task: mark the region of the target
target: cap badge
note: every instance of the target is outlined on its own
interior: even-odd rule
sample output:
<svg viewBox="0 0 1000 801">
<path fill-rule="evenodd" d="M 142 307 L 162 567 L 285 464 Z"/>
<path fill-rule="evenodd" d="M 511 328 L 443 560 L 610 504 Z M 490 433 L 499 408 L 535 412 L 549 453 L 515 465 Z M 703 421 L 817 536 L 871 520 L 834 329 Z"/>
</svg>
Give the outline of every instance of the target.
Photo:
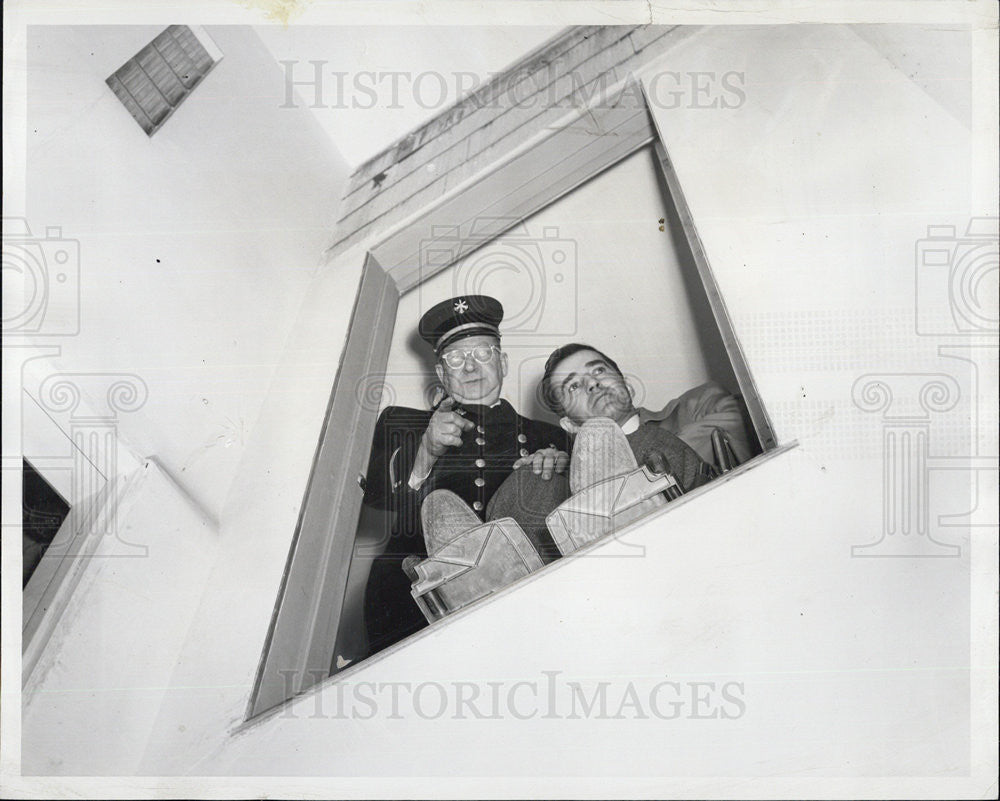
<svg viewBox="0 0 1000 801">
<path fill-rule="evenodd" d="M 455 312 L 461 314 L 465 313 L 469 309 L 468 305 L 463 299 L 459 299 L 459 300 L 455 302 L 454 307 Z"/>
</svg>

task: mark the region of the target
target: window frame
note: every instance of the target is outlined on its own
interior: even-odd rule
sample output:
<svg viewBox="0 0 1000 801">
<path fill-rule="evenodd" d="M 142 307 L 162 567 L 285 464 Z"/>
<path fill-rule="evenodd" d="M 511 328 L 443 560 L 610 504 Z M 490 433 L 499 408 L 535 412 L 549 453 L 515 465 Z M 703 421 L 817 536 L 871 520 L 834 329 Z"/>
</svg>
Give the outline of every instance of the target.
<svg viewBox="0 0 1000 801">
<path fill-rule="evenodd" d="M 584 109 L 564 126 L 550 131 L 381 236 L 368 248 L 351 320 L 275 606 L 241 729 L 268 718 L 300 694 L 346 677 L 429 632 L 425 629 L 331 676 L 330 671 L 360 509 L 361 492 L 347 493 L 366 468 L 378 405 L 358 403 L 354 394 L 366 379 L 385 374 L 399 297 L 440 271 L 448 268 L 552 203 L 644 147 L 654 144 L 659 162 L 755 430 L 764 452 L 725 476 L 728 480 L 795 445 L 779 446 L 677 178 L 657 130 L 644 92 L 633 84 L 631 96 L 644 99 L 640 109 L 612 105 Z M 326 605 L 305 593 L 312 608 L 323 607 L 323 614 L 297 620 L 283 609 L 291 586 L 322 587 Z M 353 396 L 353 425 L 348 443 L 349 457 L 332 466 L 322 456 L 343 432 L 330 423 Z M 446 238 L 452 256 L 429 267 L 421 264 L 421 249 L 434 241 L 436 231 Z M 276 670 L 281 648 L 297 648 L 291 658 L 296 667 Z M 373 343 L 365 359 L 352 352 L 352 333 L 356 342 L 369 338 Z M 635 526 L 676 507 L 674 503 L 643 518 Z M 334 509 L 334 500 L 347 496 L 346 508 Z M 317 492 L 318 476 L 323 475 L 325 492 Z M 308 559 L 318 553 L 337 562 Z M 604 135 L 592 135 L 595 124 Z M 377 282 L 383 294 L 371 292 Z"/>
</svg>

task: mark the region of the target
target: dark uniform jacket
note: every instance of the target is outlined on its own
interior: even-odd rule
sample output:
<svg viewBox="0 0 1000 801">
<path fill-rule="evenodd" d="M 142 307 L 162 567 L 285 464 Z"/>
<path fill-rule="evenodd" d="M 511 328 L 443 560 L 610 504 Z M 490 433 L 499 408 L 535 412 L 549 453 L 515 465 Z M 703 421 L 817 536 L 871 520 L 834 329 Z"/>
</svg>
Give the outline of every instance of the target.
<svg viewBox="0 0 1000 801">
<path fill-rule="evenodd" d="M 424 498 L 435 489 L 451 489 L 482 518 L 494 493 L 513 470 L 514 461 L 550 445 L 569 453 L 568 436 L 561 428 L 519 416 L 505 399 L 490 407 L 471 405 L 453 407 L 477 426 L 462 433 L 462 448 L 449 448 L 416 491 L 408 485 L 419 445 L 433 411 L 391 406 L 383 411 L 376 424 L 365 485 L 364 503 L 371 508 L 388 512 L 383 517 L 385 549 L 372 565 L 366 590 L 365 605 L 366 625 L 371 651 L 388 645 L 426 624 L 410 594 L 410 584 L 401 567 L 405 555 L 427 556 L 420 520 L 420 506 Z"/>
<path fill-rule="evenodd" d="M 426 556 L 420 524 L 420 505 L 427 494 L 437 489 L 451 490 L 461 498 L 483 519 L 491 497 L 512 471 L 514 462 L 521 457 L 550 446 L 569 452 L 567 434 L 560 427 L 519 416 L 505 399 L 492 406 L 456 405 L 454 409 L 477 426 L 462 433 L 463 445 L 459 448 L 449 448 L 436 462 L 431 472 L 417 490 L 410 489 L 409 479 L 421 440 L 433 412 L 402 407 L 388 407 L 380 416 L 376 425 L 366 482 L 365 504 L 390 511 L 393 530 L 386 556 L 394 553 L 403 556 L 410 554 Z"/>
</svg>

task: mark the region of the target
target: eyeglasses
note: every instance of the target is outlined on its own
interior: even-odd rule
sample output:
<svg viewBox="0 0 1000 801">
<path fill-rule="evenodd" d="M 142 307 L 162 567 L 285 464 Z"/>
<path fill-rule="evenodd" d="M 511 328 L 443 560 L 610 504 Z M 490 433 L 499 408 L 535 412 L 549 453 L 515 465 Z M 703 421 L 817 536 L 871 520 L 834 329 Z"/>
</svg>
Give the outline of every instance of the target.
<svg viewBox="0 0 1000 801">
<path fill-rule="evenodd" d="M 450 350 L 442 354 L 441 358 L 448 367 L 456 370 L 462 368 L 470 355 L 480 364 L 486 364 L 491 361 L 495 353 L 499 353 L 500 349 L 495 345 L 478 345 L 470 350 L 460 349 L 456 349 Z"/>
</svg>

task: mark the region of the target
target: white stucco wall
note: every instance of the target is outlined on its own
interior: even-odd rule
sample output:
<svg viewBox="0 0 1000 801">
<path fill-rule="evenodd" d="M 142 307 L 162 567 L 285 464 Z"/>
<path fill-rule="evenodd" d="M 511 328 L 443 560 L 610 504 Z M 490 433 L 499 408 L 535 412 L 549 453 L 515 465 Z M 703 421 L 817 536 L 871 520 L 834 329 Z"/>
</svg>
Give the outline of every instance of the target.
<svg viewBox="0 0 1000 801">
<path fill-rule="evenodd" d="M 24 773 L 98 775 L 109 769 L 123 773 L 135 772 L 147 747 L 159 709 L 173 691 L 170 680 L 218 551 L 219 539 L 210 522 L 197 512 L 156 465 L 148 462 L 133 479 L 134 485 L 115 512 L 119 523 L 115 532 L 104 536 L 85 568 L 71 602 L 52 633 L 47 648 L 24 691 L 22 752 Z"/>
<path fill-rule="evenodd" d="M 103 763 L 125 773 L 136 769 L 219 547 L 217 523 L 271 381 L 286 349 L 286 339 L 317 268 L 348 168 L 307 109 L 281 109 L 284 75 L 249 27 L 210 27 L 208 31 L 224 58 L 155 136 L 147 138 L 103 81 L 162 30 L 162 26 L 31 27 L 27 31 L 27 177 L 25 199 L 5 197 L 5 215 L 23 214 L 38 241 L 54 226 L 79 246 L 78 278 L 79 332 L 68 337 L 34 337 L 34 349 L 5 349 L 5 404 L 22 410 L 5 421 L 5 524 L 8 495 L 7 453 L 19 435 L 25 452 L 72 503 L 88 501 L 73 495 L 74 453 L 70 440 L 74 425 L 109 421 L 116 436 L 115 471 L 148 476 L 134 485 L 117 516 L 120 528 L 103 536 L 32 680 L 24 704 L 24 770 L 90 773 Z M 80 404 L 71 409 L 36 403 L 45 380 L 58 373 L 81 392 Z M 109 416 L 105 393 L 124 374 L 138 393 L 137 409 Z M 94 731 L 106 731 L 102 757 L 94 759 Z M 144 456 L 157 461 L 142 469 Z"/>
<path fill-rule="evenodd" d="M 306 108 L 283 108 L 284 74 L 250 27 L 206 27 L 223 58 L 155 135 L 148 138 L 103 81 L 164 29 L 156 26 L 32 27 L 28 29 L 26 218 L 40 239 L 48 226 L 62 226 L 62 237 L 79 242 L 79 335 L 52 341 L 62 348 L 50 372 L 136 373 L 150 389 L 142 409 L 120 418 L 120 433 L 140 454 L 156 456 L 175 479 L 211 515 L 218 517 L 293 321 L 316 268 L 348 169 L 311 113 Z"/>
<path fill-rule="evenodd" d="M 968 130 L 864 42 L 843 29 L 816 33 L 807 43 L 777 28 L 734 33 L 721 28 L 690 42 L 682 64 L 726 70 L 741 58 L 749 76 L 746 105 L 730 117 L 675 109 L 665 134 L 715 270 L 781 441 L 799 440 L 798 446 L 577 558 L 560 563 L 239 733 L 339 355 L 365 251 L 357 247 L 323 268 L 313 280 L 231 487 L 210 573 L 189 569 L 185 593 L 200 598 L 164 689 L 135 694 L 130 721 L 92 733 L 105 699 L 93 692 L 71 710 L 55 698 L 66 688 L 85 686 L 93 656 L 68 656 L 38 684 L 39 700 L 24 715 L 23 753 L 26 772 L 350 776 L 587 776 L 591 793 L 611 776 L 958 776 L 970 770 L 969 721 L 984 690 L 970 647 L 970 548 L 969 528 L 934 528 L 935 536 L 962 549 L 957 559 L 851 559 L 852 546 L 875 542 L 883 528 L 882 416 L 861 411 L 850 395 L 856 379 L 872 371 L 952 374 L 962 394 L 955 408 L 934 418 L 932 454 L 967 461 L 977 446 L 969 431 L 973 372 L 938 356 L 938 339 L 914 339 L 913 306 L 902 290 L 914 280 L 914 245 L 931 223 L 956 222 L 994 207 L 995 192 L 971 197 Z M 160 635 L 141 605 L 110 636 L 113 653 L 148 651 Z M 487 719 L 455 716 L 457 682 L 472 682 L 485 697 L 499 681 L 502 713 Z M 441 683 L 450 706 L 437 716 L 437 689 L 428 690 L 422 716 L 405 699 L 395 716 L 383 683 Z M 589 698 L 601 680 L 610 682 L 608 715 L 573 716 L 568 681 L 580 682 Z M 650 713 L 649 693 L 664 680 L 679 682 L 685 699 L 673 721 Z M 967 473 L 931 506 L 944 515 L 972 496 Z M 892 102 L 892 129 L 883 136 L 865 130 L 872 106 Z M 97 618 L 67 618 L 67 636 L 86 641 L 99 627 Z M 116 686 L 147 681 L 147 667 L 130 662 L 117 668 Z M 380 697 L 375 708 L 358 701 L 355 714 L 339 714 L 338 693 Z M 190 562 L 181 542 L 158 563 L 167 574 Z M 544 701 L 549 673 L 554 670 L 560 699 L 551 715 Z M 631 685 L 646 719 L 621 701 Z M 805 92 L 816 104 L 786 114 Z M 992 566 L 996 555 L 988 546 L 975 554 Z M 55 721 L 77 736 L 52 737 Z M 692 682 L 715 682 L 715 689 L 691 690 Z M 718 694 L 726 683 L 739 704 Z"/>
</svg>

